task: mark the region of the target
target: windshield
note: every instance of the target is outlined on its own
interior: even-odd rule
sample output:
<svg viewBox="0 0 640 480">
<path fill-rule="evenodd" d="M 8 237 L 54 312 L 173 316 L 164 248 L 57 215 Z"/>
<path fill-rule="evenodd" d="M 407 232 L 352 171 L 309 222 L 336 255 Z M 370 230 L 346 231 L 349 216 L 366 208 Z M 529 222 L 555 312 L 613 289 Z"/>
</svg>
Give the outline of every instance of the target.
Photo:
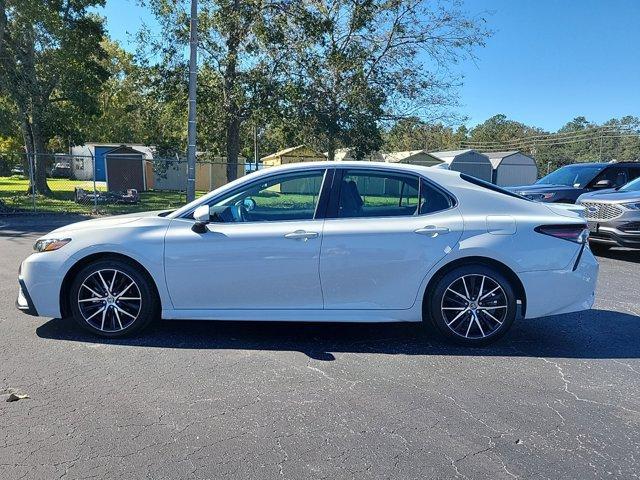
<svg viewBox="0 0 640 480">
<path fill-rule="evenodd" d="M 535 184 L 550 184 L 570 186 L 576 188 L 583 188 L 604 168 L 601 166 L 590 166 L 568 165 L 570 166 L 565 166 L 553 172 L 538 180 Z"/>
<path fill-rule="evenodd" d="M 620 187 L 619 191 L 640 191 L 640 177 Z"/>
</svg>

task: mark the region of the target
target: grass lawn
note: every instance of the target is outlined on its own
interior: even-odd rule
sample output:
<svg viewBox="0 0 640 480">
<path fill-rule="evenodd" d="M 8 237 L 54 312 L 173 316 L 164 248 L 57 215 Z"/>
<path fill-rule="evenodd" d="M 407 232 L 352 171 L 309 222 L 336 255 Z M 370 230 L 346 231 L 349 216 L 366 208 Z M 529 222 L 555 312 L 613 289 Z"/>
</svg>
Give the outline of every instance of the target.
<svg viewBox="0 0 640 480">
<path fill-rule="evenodd" d="M 74 213 L 92 213 L 94 208 L 93 203 L 75 203 L 74 198 L 74 191 L 77 186 L 93 192 L 93 181 L 87 181 L 64 179 L 48 179 L 48 184 L 53 193 L 52 197 L 47 197 L 40 195 L 36 195 L 36 211 L 41 212 Z M 149 191 L 140 193 L 140 202 L 136 204 L 102 204 L 97 206 L 98 214 L 110 214 L 127 213 L 150 210 L 158 210 L 175 208 L 185 204 L 185 194 L 180 192 Z M 25 194 L 28 188 L 28 180 L 20 176 L 12 176 L 10 177 L 0 177 L 0 200 L 7 211 L 33 211 L 33 197 Z M 96 185 L 97 190 L 106 191 L 105 183 Z M 203 194 L 205 192 L 198 192 L 198 196 Z"/>
</svg>

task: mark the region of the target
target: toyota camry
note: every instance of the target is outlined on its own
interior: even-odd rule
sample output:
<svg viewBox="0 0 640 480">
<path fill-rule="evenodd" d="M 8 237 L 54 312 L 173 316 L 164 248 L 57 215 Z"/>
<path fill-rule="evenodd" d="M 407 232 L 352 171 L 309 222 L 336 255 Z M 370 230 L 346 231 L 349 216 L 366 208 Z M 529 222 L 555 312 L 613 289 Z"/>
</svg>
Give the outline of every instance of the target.
<svg viewBox="0 0 640 480">
<path fill-rule="evenodd" d="M 232 182 L 174 211 L 141 213 L 89 220 L 62 227 L 36 240 L 33 253 L 20 265 L 17 307 L 28 314 L 50 317 L 71 316 L 80 327 L 100 336 L 116 337 L 135 333 L 157 319 L 347 322 L 426 322 L 446 337 L 466 345 L 484 345 L 504 335 L 517 317 L 533 318 L 591 308 L 599 266 L 588 248 L 586 221 L 578 214 L 560 206 L 534 202 L 464 174 L 418 166 L 367 162 L 321 162 L 297 164 L 260 170 Z"/>
</svg>

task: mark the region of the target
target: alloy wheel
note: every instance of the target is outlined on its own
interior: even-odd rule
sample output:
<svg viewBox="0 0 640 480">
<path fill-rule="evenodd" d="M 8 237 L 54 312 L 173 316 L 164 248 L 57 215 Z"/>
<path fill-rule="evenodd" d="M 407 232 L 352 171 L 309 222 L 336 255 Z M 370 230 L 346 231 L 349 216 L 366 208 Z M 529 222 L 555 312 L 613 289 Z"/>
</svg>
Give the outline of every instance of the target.
<svg viewBox="0 0 640 480">
<path fill-rule="evenodd" d="M 78 294 L 78 308 L 84 320 L 93 327 L 104 332 L 118 332 L 124 330 L 136 321 L 140 313 L 142 305 L 142 297 L 140 289 L 134 280 L 128 274 L 116 269 L 102 269 L 90 274 L 81 285 Z"/>
<path fill-rule="evenodd" d="M 441 301 L 441 311 L 447 327 L 456 335 L 469 339 L 483 339 L 495 333 L 502 325 L 507 317 L 508 309 L 507 297 L 503 288 L 497 281 L 489 276 L 480 274 L 468 274 L 455 279 L 446 289 Z"/>
</svg>

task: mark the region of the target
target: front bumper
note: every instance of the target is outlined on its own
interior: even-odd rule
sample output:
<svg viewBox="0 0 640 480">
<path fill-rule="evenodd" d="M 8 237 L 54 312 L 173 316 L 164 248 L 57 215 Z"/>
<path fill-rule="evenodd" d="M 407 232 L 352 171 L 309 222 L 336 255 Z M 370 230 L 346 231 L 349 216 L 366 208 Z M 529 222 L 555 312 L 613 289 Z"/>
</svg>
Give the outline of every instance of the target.
<svg viewBox="0 0 640 480">
<path fill-rule="evenodd" d="M 599 267 L 596 259 L 587 247 L 572 260 L 568 269 L 547 271 L 521 272 L 519 276 L 523 284 L 527 297 L 526 318 L 536 318 L 551 315 L 568 313 L 590 309 L 593 305 L 595 298 L 595 291 Z"/>
<path fill-rule="evenodd" d="M 29 315 L 38 316 L 37 311 L 32 301 L 24 281 L 24 280 L 20 278 L 18 279 L 19 287 L 18 296 L 16 300 L 16 308 L 24 313 Z"/>
<path fill-rule="evenodd" d="M 640 248 L 640 232 L 631 232 L 620 230 L 616 224 L 600 223 L 590 222 L 590 241 L 595 243 L 632 248 Z"/>
</svg>

